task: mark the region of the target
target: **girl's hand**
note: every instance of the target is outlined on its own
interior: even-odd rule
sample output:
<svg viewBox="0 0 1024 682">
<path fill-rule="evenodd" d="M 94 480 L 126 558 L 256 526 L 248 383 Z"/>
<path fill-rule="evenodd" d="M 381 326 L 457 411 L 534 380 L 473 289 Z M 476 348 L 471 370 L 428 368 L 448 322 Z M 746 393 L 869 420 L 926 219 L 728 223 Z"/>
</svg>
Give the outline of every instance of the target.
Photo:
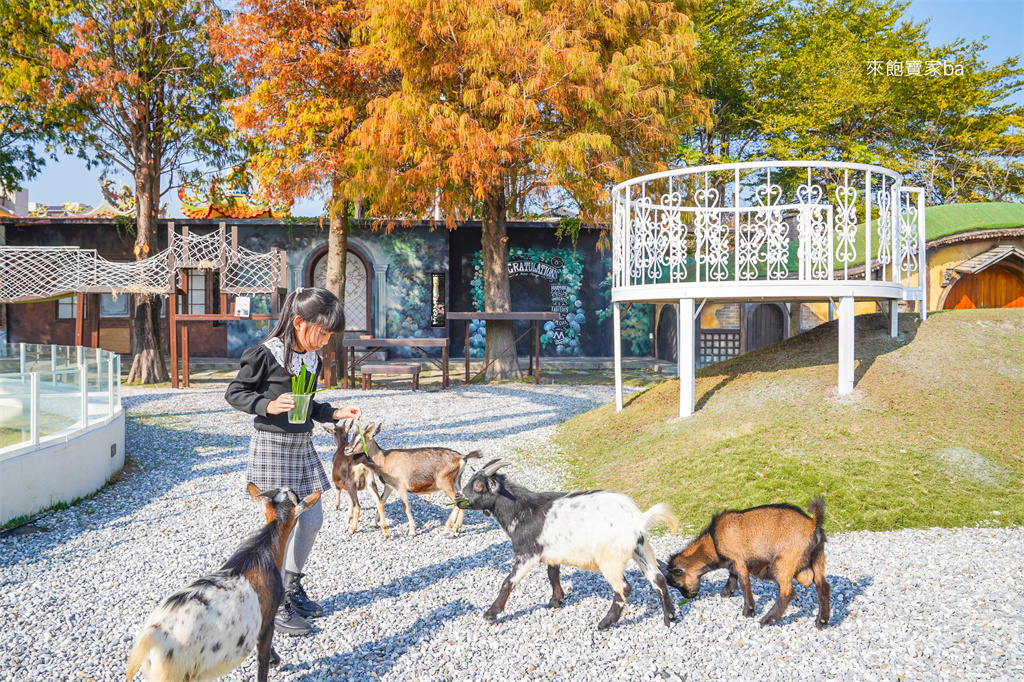
<svg viewBox="0 0 1024 682">
<path fill-rule="evenodd" d="M 350 418 L 361 418 L 361 409 L 353 405 L 336 408 L 332 416 L 336 420 L 342 420 Z"/>
<path fill-rule="evenodd" d="M 287 393 L 280 396 L 268 404 L 266 410 L 268 415 L 275 415 L 285 413 L 294 407 L 294 401 L 292 395 Z"/>
</svg>

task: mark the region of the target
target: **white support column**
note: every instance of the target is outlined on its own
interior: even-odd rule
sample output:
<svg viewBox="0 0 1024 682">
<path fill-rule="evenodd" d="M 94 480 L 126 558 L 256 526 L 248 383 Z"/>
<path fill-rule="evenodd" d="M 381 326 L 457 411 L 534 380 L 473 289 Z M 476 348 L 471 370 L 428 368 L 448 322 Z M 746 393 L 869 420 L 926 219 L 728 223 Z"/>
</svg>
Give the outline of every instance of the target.
<svg viewBox="0 0 1024 682">
<path fill-rule="evenodd" d="M 621 316 L 620 303 L 616 302 L 613 305 L 613 347 L 614 365 L 616 408 L 617 412 L 621 411 L 623 407 L 621 368 Z"/>
<path fill-rule="evenodd" d="M 678 313 L 678 370 L 680 381 L 680 418 L 689 417 L 694 413 L 695 394 L 695 299 L 680 299 Z"/>
<path fill-rule="evenodd" d="M 890 336 L 897 339 L 898 333 L 899 300 L 894 299 L 890 301 L 890 313 L 889 317 L 890 325 Z"/>
<path fill-rule="evenodd" d="M 838 394 L 843 395 L 851 393 L 854 387 L 854 297 L 842 297 L 839 302 L 838 363 L 839 367 Z"/>
</svg>

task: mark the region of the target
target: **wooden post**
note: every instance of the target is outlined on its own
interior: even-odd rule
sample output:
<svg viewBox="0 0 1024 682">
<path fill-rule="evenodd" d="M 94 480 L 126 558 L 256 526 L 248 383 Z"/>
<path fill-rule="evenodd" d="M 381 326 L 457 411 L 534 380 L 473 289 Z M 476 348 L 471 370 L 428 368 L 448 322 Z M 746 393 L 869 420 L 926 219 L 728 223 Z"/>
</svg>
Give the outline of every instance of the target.
<svg viewBox="0 0 1024 682">
<path fill-rule="evenodd" d="M 76 299 L 75 337 L 75 346 L 83 346 L 84 317 L 86 301 L 85 294 L 81 292 L 75 293 Z"/>
<path fill-rule="evenodd" d="M 184 388 L 190 387 L 189 374 L 189 345 L 188 322 L 183 321 L 181 330 L 182 336 L 182 384 Z"/>
<path fill-rule="evenodd" d="M 469 329 L 470 321 L 468 318 L 465 322 L 465 384 L 468 385 L 470 380 L 470 342 Z"/>
<path fill-rule="evenodd" d="M 90 343 L 91 348 L 100 348 L 100 294 L 92 294 L 89 307 L 93 310 L 93 314 L 89 317 L 91 318 Z"/>
<path fill-rule="evenodd" d="M 449 386 L 449 349 L 448 345 L 442 346 L 442 376 L 443 388 L 447 389 Z"/>
<path fill-rule="evenodd" d="M 536 356 L 534 369 L 535 373 L 535 383 L 539 385 L 539 378 L 540 374 L 539 370 L 540 358 L 540 344 L 539 337 L 540 321 L 534 320 L 530 322 L 533 329 L 534 345 Z"/>
<path fill-rule="evenodd" d="M 225 284 L 227 266 L 226 253 L 226 224 L 222 221 L 219 225 L 219 240 L 220 244 L 219 255 L 219 273 L 220 304 L 220 313 L 225 314 L 229 313 L 228 302 L 228 296 L 223 291 Z"/>
<path fill-rule="evenodd" d="M 177 285 L 177 275 L 176 264 L 174 260 L 173 249 L 169 249 L 168 258 L 169 280 L 169 295 L 167 305 L 169 336 L 171 388 L 179 388 L 178 365 L 178 349 L 177 308 L 178 304 Z M 168 227 L 168 243 L 172 244 L 172 237 L 174 230 L 174 225 L 172 221 Z"/>
</svg>

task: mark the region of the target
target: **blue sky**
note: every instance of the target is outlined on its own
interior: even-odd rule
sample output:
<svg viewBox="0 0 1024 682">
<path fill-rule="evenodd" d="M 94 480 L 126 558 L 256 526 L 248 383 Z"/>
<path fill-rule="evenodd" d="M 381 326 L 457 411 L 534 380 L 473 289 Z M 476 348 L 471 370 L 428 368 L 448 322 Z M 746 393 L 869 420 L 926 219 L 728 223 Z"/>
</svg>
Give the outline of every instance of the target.
<svg viewBox="0 0 1024 682">
<path fill-rule="evenodd" d="M 949 43 L 958 38 L 973 40 L 988 36 L 988 46 L 984 54 L 989 62 L 998 62 L 1008 57 L 1024 55 L 1024 0 L 912 0 L 906 14 L 918 21 L 930 18 L 929 41 L 934 44 Z M 59 162 L 50 161 L 37 178 L 27 184 L 30 201 L 52 204 L 70 202 L 97 205 L 101 199 L 98 170 L 86 170 L 84 162 L 73 157 L 61 157 Z M 300 200 L 293 208 L 293 216 L 320 216 L 323 198 Z M 180 204 L 173 189 L 163 199 L 169 203 L 169 216 L 180 216 Z M 123 174 L 110 173 L 116 182 L 132 185 L 130 178 Z M 1024 102 L 1024 93 L 1017 93 L 1020 102 Z"/>
</svg>

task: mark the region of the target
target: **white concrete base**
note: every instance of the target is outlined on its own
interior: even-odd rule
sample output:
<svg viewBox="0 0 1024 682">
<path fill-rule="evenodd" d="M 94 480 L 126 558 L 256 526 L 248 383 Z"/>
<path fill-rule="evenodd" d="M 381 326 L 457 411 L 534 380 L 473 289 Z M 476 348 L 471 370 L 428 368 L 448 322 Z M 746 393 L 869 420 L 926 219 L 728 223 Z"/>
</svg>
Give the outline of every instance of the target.
<svg viewBox="0 0 1024 682">
<path fill-rule="evenodd" d="M 61 502 L 68 502 L 99 490 L 124 464 L 125 450 L 125 420 L 123 409 L 107 422 L 93 427 L 70 439 L 19 454 L 0 461 L 0 524 L 20 516 L 30 515 Z"/>
</svg>

